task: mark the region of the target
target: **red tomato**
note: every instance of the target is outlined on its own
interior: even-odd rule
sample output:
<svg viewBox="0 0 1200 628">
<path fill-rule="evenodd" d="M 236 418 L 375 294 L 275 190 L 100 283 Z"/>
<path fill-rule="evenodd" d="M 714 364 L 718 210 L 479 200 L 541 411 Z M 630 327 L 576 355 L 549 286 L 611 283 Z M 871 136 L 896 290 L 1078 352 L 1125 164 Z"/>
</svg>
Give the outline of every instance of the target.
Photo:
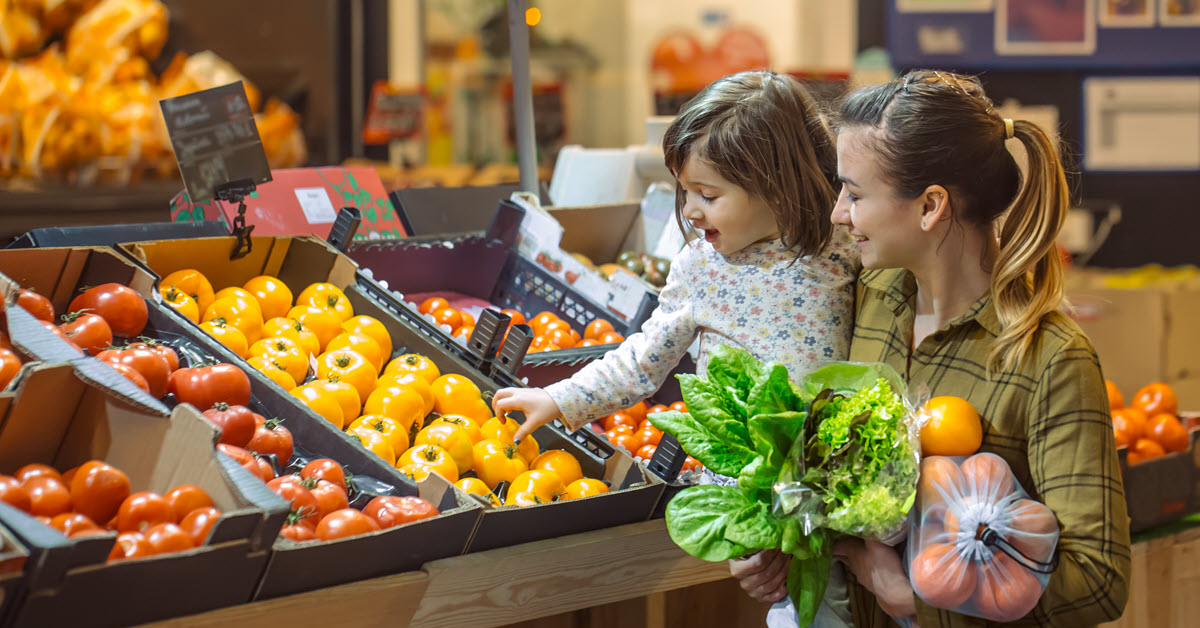
<svg viewBox="0 0 1200 628">
<path fill-rule="evenodd" d="M 65 334 L 61 328 L 54 324 L 43 321 L 39 321 L 43 326 L 69 345 L 77 350 L 83 355 L 83 350 L 77 345 Z"/>
<path fill-rule="evenodd" d="M 330 481 L 318 480 L 310 490 L 311 494 L 317 499 L 320 520 L 332 513 L 345 508 L 350 508 L 346 492 L 338 485 Z M 306 480 L 306 485 L 313 480 Z"/>
<path fill-rule="evenodd" d="M 445 298 L 435 297 L 424 300 L 419 306 L 418 311 L 422 314 L 431 314 L 440 309 L 448 307 L 448 303 Z"/>
<path fill-rule="evenodd" d="M 700 468 L 701 466 L 698 460 L 688 455 L 683 465 L 681 471 L 696 470 Z"/>
<path fill-rule="evenodd" d="M 374 499 L 365 506 L 362 512 L 376 522 L 383 529 L 385 529 L 436 516 L 440 513 L 431 503 L 419 497 L 409 496 L 382 496 Z"/>
<path fill-rule="evenodd" d="M 510 317 L 510 325 L 526 324 L 526 318 L 520 311 L 513 309 L 502 309 L 501 313 Z"/>
<path fill-rule="evenodd" d="M 617 434 L 612 438 L 610 440 L 613 444 L 624 448 L 632 453 L 638 451 L 642 445 L 640 438 L 635 434 Z"/>
<path fill-rule="evenodd" d="M 75 298 L 68 308 L 69 312 L 77 312 L 85 309 L 102 317 L 108 322 L 114 334 L 130 338 L 137 337 L 145 327 L 149 315 L 144 299 L 133 289 L 117 283 L 110 283 L 91 288 Z"/>
<path fill-rule="evenodd" d="M 191 511 L 183 517 L 179 525 L 197 547 L 204 545 L 214 525 L 221 515 L 220 511 L 212 507 L 201 507 Z"/>
<path fill-rule="evenodd" d="M 22 365 L 21 359 L 9 348 L 0 348 L 0 389 L 6 388 L 16 375 Z"/>
<path fill-rule="evenodd" d="M 198 509 L 214 507 L 214 503 L 206 491 L 197 486 L 189 484 L 183 484 L 171 489 L 164 497 L 171 506 L 176 518 L 177 523 L 190 513 Z"/>
<path fill-rule="evenodd" d="M 147 528 L 143 533 L 156 554 L 162 554 L 192 549 L 195 545 L 190 537 L 181 527 L 174 523 L 162 523 Z"/>
<path fill-rule="evenodd" d="M 258 456 L 256 459 L 257 468 L 260 475 L 264 482 L 268 482 L 276 478 L 275 470 L 268 459 L 263 456 Z"/>
<path fill-rule="evenodd" d="M 654 444 L 644 444 L 641 448 L 637 450 L 636 456 L 648 461 L 648 460 L 652 459 L 657 448 Z"/>
<path fill-rule="evenodd" d="M 682 401 L 678 401 L 670 404 L 669 409 L 673 411 L 677 411 L 683 413 L 687 413 L 688 411 L 686 404 Z"/>
<path fill-rule="evenodd" d="M 641 424 L 635 434 L 640 437 L 644 445 L 652 445 L 657 446 L 660 442 L 663 435 L 662 431 L 655 427 L 647 420 Z"/>
<path fill-rule="evenodd" d="M 17 304 L 37 319 L 53 323 L 55 319 L 55 313 L 54 308 L 49 299 L 35 292 L 25 289 L 20 289 Z"/>
<path fill-rule="evenodd" d="M 178 355 L 174 349 L 168 345 L 159 341 L 150 339 L 143 342 L 133 343 L 129 346 L 140 348 L 146 348 L 162 355 L 167 361 L 172 373 L 179 368 L 179 360 Z"/>
<path fill-rule="evenodd" d="M 276 455 L 282 467 L 290 460 L 294 450 L 294 444 L 291 432 L 278 421 L 273 419 L 265 422 L 257 428 L 247 446 L 248 449 L 263 455 L 272 454 Z"/>
<path fill-rule="evenodd" d="M 178 402 L 191 404 L 201 411 L 214 407 L 216 403 L 223 402 L 232 405 L 248 405 L 250 398 L 250 382 L 248 376 L 240 367 L 230 364 L 215 364 L 217 365 L 189 368 L 182 368 L 174 372 L 169 379 L 168 392 L 174 393 Z"/>
<path fill-rule="evenodd" d="M 316 540 L 315 527 L 301 523 L 285 524 L 280 531 L 280 536 L 295 541 Z"/>
<path fill-rule="evenodd" d="M 610 430 L 617 425 L 624 425 L 629 427 L 635 431 L 639 428 L 640 422 L 635 416 L 624 411 L 620 411 L 611 415 L 610 425 L 606 428 Z"/>
<path fill-rule="evenodd" d="M 138 387 L 148 394 L 151 394 L 149 384 L 143 375 L 133 368 L 127 365 L 113 362 L 106 363 L 123 376 L 128 379 Z"/>
<path fill-rule="evenodd" d="M 241 447 L 246 447 L 253 437 L 257 428 L 256 414 L 244 405 L 230 405 L 223 402 L 219 402 L 213 407 L 203 411 L 203 415 L 221 430 L 221 436 L 219 442 Z"/>
<path fill-rule="evenodd" d="M 377 531 L 381 529 L 376 521 L 359 511 L 351 508 L 347 508 L 332 513 L 321 520 L 316 529 L 316 537 L 321 540 L 328 541 L 355 536 Z"/>
<path fill-rule="evenodd" d="M 86 516 L 79 513 L 63 513 L 52 518 L 50 525 L 69 537 L 76 532 L 85 529 L 99 529 L 98 525 Z"/>
<path fill-rule="evenodd" d="M 20 480 L 11 476 L 4 475 L 0 475 L 0 500 L 27 513 L 31 511 L 31 502 L 29 493 Z"/>
<path fill-rule="evenodd" d="M 80 312 L 76 312 L 63 317 L 64 322 L 61 326 L 62 331 L 70 340 L 93 356 L 98 355 L 113 344 L 113 338 L 112 331 L 107 321 L 98 315 Z"/>
<path fill-rule="evenodd" d="M 340 486 L 344 491 L 348 491 L 345 471 L 341 464 L 329 458 L 322 458 L 313 460 L 307 464 L 300 472 L 301 477 L 306 479 L 321 480 L 326 480 Z"/>
<path fill-rule="evenodd" d="M 134 369 L 146 379 L 152 396 L 161 397 L 167 393 L 167 381 L 172 372 L 168 361 L 162 354 L 144 347 L 129 346 L 124 348 L 107 350 L 96 355 L 97 359 L 110 364 L 123 364 Z"/>
<path fill-rule="evenodd" d="M 46 475 L 62 481 L 63 477 L 57 470 L 48 465 L 36 463 L 30 463 L 18 469 L 14 476 L 19 482 L 24 482 L 34 477 Z"/>
<path fill-rule="evenodd" d="M 123 472 L 102 461 L 92 460 L 80 466 L 72 478 L 70 489 L 71 500 L 75 510 L 88 516 L 94 521 L 107 523 L 116 516 L 121 505 L 131 493 L 129 479 Z"/>
<path fill-rule="evenodd" d="M 170 502 L 163 497 L 153 492 L 138 492 L 132 494 L 122 502 L 116 516 L 117 528 L 119 532 L 142 531 L 147 528 L 163 523 L 176 523 L 178 519 Z"/>
<path fill-rule="evenodd" d="M 263 478 L 257 459 L 252 453 L 245 449 L 224 443 L 218 443 L 216 447 L 221 452 L 231 457 L 254 476 L 261 479 L 265 482 L 270 480 Z"/>
<path fill-rule="evenodd" d="M 319 519 L 320 505 L 309 489 L 305 487 L 303 479 L 294 475 L 287 475 L 274 479 L 267 483 L 268 488 L 290 503 L 292 512 L 296 514 L 298 520 L 308 523 L 308 518 L 315 522 Z"/>
<path fill-rule="evenodd" d="M 119 534 L 108 558 L 109 561 L 144 557 L 154 555 L 155 551 L 143 533 L 136 532 Z"/>
</svg>

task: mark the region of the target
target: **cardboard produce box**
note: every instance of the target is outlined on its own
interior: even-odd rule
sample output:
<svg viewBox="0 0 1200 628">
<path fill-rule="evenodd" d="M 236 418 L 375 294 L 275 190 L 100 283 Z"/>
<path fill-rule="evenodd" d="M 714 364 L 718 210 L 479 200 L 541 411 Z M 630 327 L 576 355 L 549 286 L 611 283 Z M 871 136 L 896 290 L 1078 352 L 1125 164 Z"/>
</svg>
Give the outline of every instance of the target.
<svg viewBox="0 0 1200 628">
<path fill-rule="evenodd" d="M 206 545 L 183 552 L 107 563 L 116 533 L 70 540 L 16 509 L 0 509 L 0 522 L 30 547 L 32 566 L 27 583 L 27 594 L 12 618 L 17 625 L 57 626 L 80 623 L 95 626 L 129 625 L 249 602 L 267 564 L 270 547 L 285 518 L 288 505 L 228 457 L 216 452 L 217 429 L 190 406 L 178 406 L 169 416 L 112 392 L 108 386 L 123 377 L 110 369 L 88 372 L 73 364 L 33 365 L 15 392 L 0 394 L 0 413 L 5 417 L 0 433 L 0 473 L 11 474 L 23 465 L 40 461 L 63 471 L 93 459 L 102 459 L 127 473 L 134 491 L 148 490 L 164 494 L 179 483 L 196 484 L 207 492 L 223 515 L 211 532 Z"/>
<path fill-rule="evenodd" d="M 1200 511 L 1200 424 L 1189 427 L 1189 450 L 1146 460 L 1131 466 L 1127 462 L 1128 447 L 1120 447 L 1118 452 L 1130 521 L 1130 530 L 1135 533 L 1178 520 L 1189 514 Z M 1181 419 L 1187 425 L 1196 423 L 1184 415 Z"/>
<path fill-rule="evenodd" d="M 23 598 L 26 583 L 31 574 L 33 565 L 29 560 L 29 552 L 26 546 L 4 526 L 0 525 L 0 624 L 9 626 L 9 616 L 15 612 Z M 9 511 L 17 510 L 0 501 L 0 510 Z"/>
</svg>

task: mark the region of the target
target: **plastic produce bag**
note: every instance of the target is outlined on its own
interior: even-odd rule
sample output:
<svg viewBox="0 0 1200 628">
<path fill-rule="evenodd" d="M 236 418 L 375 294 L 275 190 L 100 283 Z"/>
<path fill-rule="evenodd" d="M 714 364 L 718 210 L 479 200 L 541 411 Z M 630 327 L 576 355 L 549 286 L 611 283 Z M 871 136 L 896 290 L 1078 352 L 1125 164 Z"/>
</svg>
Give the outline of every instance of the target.
<svg viewBox="0 0 1200 628">
<path fill-rule="evenodd" d="M 41 25 L 35 15 L 25 10 L 16 3 L 9 0 L 0 0 L 0 58 L 14 59 L 37 52 L 44 44 L 49 34 L 47 30 Z"/>
<path fill-rule="evenodd" d="M 910 529 L 907 558 L 913 589 L 929 605 L 998 622 L 1013 621 L 1027 614 L 1037 604 L 1053 570 L 1052 559 L 1059 535 L 1058 521 L 1049 507 L 1028 498 L 1005 461 L 993 453 L 980 453 L 966 458 L 928 457 L 921 464 L 921 478 L 918 490 L 918 508 L 914 510 L 914 524 Z"/>
<path fill-rule="evenodd" d="M 307 151 L 298 114 L 285 103 L 272 98 L 266 104 L 263 112 L 255 116 L 256 124 L 271 169 L 292 168 L 302 166 L 307 160 Z"/>
<path fill-rule="evenodd" d="M 159 0 L 104 0 L 83 14 L 69 29 L 66 36 L 67 67 L 77 75 L 86 75 L 90 67 L 105 64 L 115 58 L 122 62 L 131 55 L 153 60 L 157 57 L 166 41 L 168 24 L 168 10 Z"/>
</svg>

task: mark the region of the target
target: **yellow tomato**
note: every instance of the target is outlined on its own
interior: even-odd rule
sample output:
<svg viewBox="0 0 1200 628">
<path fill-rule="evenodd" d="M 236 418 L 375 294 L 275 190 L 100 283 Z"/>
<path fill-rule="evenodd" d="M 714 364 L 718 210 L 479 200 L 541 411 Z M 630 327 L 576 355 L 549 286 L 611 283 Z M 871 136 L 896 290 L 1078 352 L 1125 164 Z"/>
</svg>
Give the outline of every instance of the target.
<svg viewBox="0 0 1200 628">
<path fill-rule="evenodd" d="M 237 328 L 227 323 L 226 319 L 216 319 L 201 323 L 200 327 L 208 333 L 215 339 L 240 357 L 245 358 L 249 356 L 249 347 L 245 335 Z"/>
<path fill-rule="evenodd" d="M 215 299 L 204 313 L 202 320 L 206 322 L 221 319 L 241 331 L 249 343 L 257 342 L 261 337 L 263 321 L 259 307 L 252 297 L 229 296 Z"/>
<path fill-rule="evenodd" d="M 319 351 L 323 351 L 325 347 L 331 340 L 342 332 L 340 319 L 336 314 L 327 310 L 306 305 L 299 305 L 290 309 L 285 317 L 297 320 L 303 324 L 316 335 L 320 346 Z"/>
<path fill-rule="evenodd" d="M 417 393 L 406 387 L 388 386 L 376 388 L 368 395 L 363 411 L 367 414 L 378 414 L 390 417 L 397 420 L 407 429 L 411 429 L 413 425 L 424 418 L 424 403 Z"/>
<path fill-rule="evenodd" d="M 377 382 L 376 387 L 391 386 L 400 386 L 407 387 L 418 393 L 422 398 L 424 402 L 424 413 L 427 415 L 433 411 L 434 401 L 431 387 L 423 378 L 418 375 L 411 373 L 386 375 L 381 376 Z"/>
<path fill-rule="evenodd" d="M 343 332 L 331 340 L 326 347 L 326 351 L 335 351 L 341 349 L 348 349 L 358 352 L 374 366 L 376 375 L 380 372 L 383 366 L 383 357 L 381 348 L 375 340 L 369 336 L 358 332 Z"/>
<path fill-rule="evenodd" d="M 250 348 L 250 355 L 268 358 L 284 369 L 296 382 L 303 382 L 306 378 L 309 367 L 307 356 L 294 341 L 286 337 L 280 337 L 264 338 L 254 343 Z"/>
<path fill-rule="evenodd" d="M 414 463 L 427 466 L 450 482 L 456 482 L 459 478 L 457 464 L 447 451 L 435 445 L 417 445 L 404 452 L 394 465 L 398 468 Z"/>
<path fill-rule="evenodd" d="M 425 480 L 434 470 L 427 465 L 416 463 L 410 463 L 402 466 L 397 465 L 397 469 L 403 474 L 407 476 L 415 482 L 419 483 Z"/>
<path fill-rule="evenodd" d="M 280 365 L 263 356 L 257 356 L 248 358 L 249 364 L 280 386 L 286 391 L 290 391 L 296 387 L 296 381 Z"/>
<path fill-rule="evenodd" d="M 434 410 L 440 414 L 469 414 L 463 411 L 471 408 L 481 401 L 481 391 L 472 381 L 460 375 L 454 374 L 446 374 L 439 377 L 431 383 L 434 400 Z"/>
<path fill-rule="evenodd" d="M 393 347 L 390 335 L 385 325 L 379 320 L 367 315 L 357 315 L 342 324 L 343 330 L 361 333 L 371 337 L 380 346 L 384 363 L 390 360 Z"/>
<path fill-rule="evenodd" d="M 494 417 L 490 406 L 484 400 L 480 399 L 473 403 L 470 403 L 463 407 L 459 408 L 457 414 L 471 419 L 480 424 Z"/>
<path fill-rule="evenodd" d="M 341 323 L 354 317 L 353 309 L 343 291 L 330 283 L 317 283 L 309 286 L 302 291 L 296 300 L 297 305 L 307 305 L 331 311 L 337 314 L 339 321 L 339 328 Z"/>
<path fill-rule="evenodd" d="M 343 413 L 344 421 L 349 422 L 355 420 L 361 414 L 362 404 L 357 389 L 349 384 L 338 380 L 336 376 L 328 379 L 316 379 L 308 385 L 327 391 L 338 401 Z"/>
<path fill-rule="evenodd" d="M 515 434 L 519 426 L 515 420 L 510 419 L 503 421 L 496 416 L 482 423 L 480 427 L 481 434 L 485 440 L 493 439 L 508 443 L 513 443 Z M 519 453 L 527 463 L 532 463 L 538 456 L 540 452 L 539 446 L 532 434 L 525 437 L 518 446 Z"/>
<path fill-rule="evenodd" d="M 318 359 L 318 366 L 317 375 L 318 379 L 328 379 L 336 375 L 339 381 L 347 383 L 355 387 L 362 399 L 368 398 L 375 386 L 376 380 L 376 373 L 373 366 L 359 353 L 345 349 L 324 353 Z"/>
<path fill-rule="evenodd" d="M 291 291 L 286 284 L 274 277 L 263 275 L 251 279 L 243 285 L 243 289 L 249 293 L 258 301 L 264 318 L 271 319 L 284 316 L 292 306 L 293 296 Z"/>
<path fill-rule="evenodd" d="M 339 429 L 345 427 L 345 421 L 339 404 L 333 396 L 325 391 L 308 385 L 302 385 L 291 390 L 290 394 L 298 399 L 315 413 L 327 420 Z"/>
<path fill-rule="evenodd" d="M 214 290 L 208 279 L 196 269 L 183 269 L 169 274 L 159 282 L 159 286 L 174 286 L 186 293 L 194 299 L 200 312 L 204 312 L 214 299 Z"/>
<path fill-rule="evenodd" d="M 306 355 L 315 356 L 320 353 L 320 344 L 316 335 L 299 321 L 284 317 L 276 317 L 265 322 L 263 328 L 264 337 L 282 336 L 292 339 L 304 351 Z"/>
<path fill-rule="evenodd" d="M 261 319 L 263 316 L 263 312 L 254 295 L 248 291 L 240 287 L 232 286 L 221 289 L 214 294 L 214 301 L 232 297 L 239 299 L 247 303 L 249 307 L 258 313 Z"/>
<path fill-rule="evenodd" d="M 356 427 L 347 431 L 347 433 L 357 438 L 366 449 L 377 455 L 389 464 L 394 464 L 396 461 L 396 456 L 393 448 L 388 439 L 380 432 L 368 427 Z"/>
<path fill-rule="evenodd" d="M 455 483 L 455 486 L 467 493 L 481 496 L 485 498 L 494 506 L 498 506 L 502 505 L 499 499 L 487 486 L 482 480 L 474 477 L 467 477 L 461 479 Z"/>
<path fill-rule="evenodd" d="M 566 492 L 566 488 L 562 480 L 555 472 L 546 470 L 529 470 L 520 474 L 510 483 L 505 504 L 525 506 L 555 502 Z"/>
<path fill-rule="evenodd" d="M 609 487 L 603 481 L 590 478 L 582 478 L 567 485 L 564 497 L 568 499 L 576 499 L 609 492 Z"/>
<path fill-rule="evenodd" d="M 511 442 L 507 443 L 493 439 L 485 439 L 473 445 L 473 467 L 477 476 L 481 480 L 489 487 L 493 489 L 503 481 L 511 482 L 522 473 L 528 470 L 528 465 Z"/>
<path fill-rule="evenodd" d="M 477 423 L 469 418 L 458 415 L 445 415 L 434 420 L 430 425 L 445 423 L 457 426 L 467 432 L 473 444 L 479 442 L 483 438 Z"/>
<path fill-rule="evenodd" d="M 549 470 L 555 472 L 564 484 L 568 485 L 584 477 L 578 460 L 571 454 L 563 450 L 547 450 L 536 457 L 530 464 L 531 469 Z"/>
<path fill-rule="evenodd" d="M 200 315 L 198 306 L 193 298 L 185 292 L 174 286 L 160 287 L 160 294 L 164 303 L 189 320 L 194 323 L 200 323 Z"/>
<path fill-rule="evenodd" d="M 457 465 L 459 474 L 464 473 L 471 468 L 473 461 L 472 448 L 474 444 L 466 430 L 449 423 L 442 423 L 428 426 L 421 430 L 413 441 L 415 445 L 436 445 L 446 450 Z"/>
<path fill-rule="evenodd" d="M 427 357 L 412 353 L 399 356 L 393 360 L 385 367 L 384 374 L 390 375 L 394 374 L 415 373 L 431 384 L 441 375 L 437 366 Z"/>
<path fill-rule="evenodd" d="M 388 441 L 394 452 L 405 452 L 409 447 L 409 440 L 408 429 L 390 417 L 379 415 L 363 415 L 349 424 L 348 431 L 358 428 L 372 429 L 383 435 Z"/>
</svg>

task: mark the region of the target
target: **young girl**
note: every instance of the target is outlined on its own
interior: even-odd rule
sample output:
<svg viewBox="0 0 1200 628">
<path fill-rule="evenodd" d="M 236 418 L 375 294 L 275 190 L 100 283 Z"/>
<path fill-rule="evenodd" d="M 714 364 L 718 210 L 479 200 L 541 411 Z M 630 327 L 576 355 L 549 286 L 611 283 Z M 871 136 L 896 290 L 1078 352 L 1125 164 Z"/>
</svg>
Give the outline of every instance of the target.
<svg viewBox="0 0 1200 628">
<path fill-rule="evenodd" d="M 980 414 L 984 435 L 981 451 L 1001 455 L 1029 495 L 1054 510 L 1061 526 L 1055 569 L 1038 604 L 1021 624 L 1086 627 L 1119 618 L 1126 602 L 1130 572 L 1130 544 L 1127 515 L 1104 382 L 1093 346 L 1079 328 L 1058 310 L 1063 300 L 1063 272 L 1055 242 L 1069 206 L 1067 182 L 1053 143 L 1035 124 L 998 116 L 976 78 L 922 70 L 891 83 L 859 89 L 843 101 L 838 141 L 839 177 L 843 184 L 832 221 L 850 228 L 866 269 L 859 282 L 851 360 L 887 362 L 912 382 L 927 382 L 933 394 L 965 397 Z M 835 553 L 850 569 L 851 606 L 856 627 L 889 625 L 890 617 L 915 619 L 921 627 L 983 625 L 989 622 L 929 607 L 915 598 L 898 550 L 879 543 L 846 540 L 835 546 Z M 1023 178 L 1005 142 L 1019 140 L 1029 158 Z"/>
<path fill-rule="evenodd" d="M 696 338 L 700 337 L 698 372 L 705 372 L 710 349 L 720 343 L 743 348 L 760 360 L 780 362 L 796 377 L 814 369 L 820 361 L 845 359 L 850 341 L 855 279 L 859 269 L 858 254 L 845 231 L 830 224 L 829 213 L 836 199 L 834 188 L 836 161 L 834 141 L 810 94 L 793 78 L 771 72 L 746 72 L 717 80 L 689 102 L 667 131 L 663 141 L 666 164 L 677 179 L 676 217 L 682 230 L 704 235 L 685 246 L 673 262 L 657 309 L 638 334 L 567 380 L 542 389 L 503 389 L 492 401 L 496 414 L 521 409 L 527 418 L 515 436 L 519 439 L 560 415 L 572 431 L 605 414 L 630 406 L 654 393 Z M 745 561 L 731 561 L 731 570 L 767 565 L 768 575 L 743 586 L 758 600 L 776 602 L 786 599 L 786 557 L 777 551 L 763 552 Z M 791 624 L 795 624 L 796 610 L 790 609 Z"/>
</svg>

